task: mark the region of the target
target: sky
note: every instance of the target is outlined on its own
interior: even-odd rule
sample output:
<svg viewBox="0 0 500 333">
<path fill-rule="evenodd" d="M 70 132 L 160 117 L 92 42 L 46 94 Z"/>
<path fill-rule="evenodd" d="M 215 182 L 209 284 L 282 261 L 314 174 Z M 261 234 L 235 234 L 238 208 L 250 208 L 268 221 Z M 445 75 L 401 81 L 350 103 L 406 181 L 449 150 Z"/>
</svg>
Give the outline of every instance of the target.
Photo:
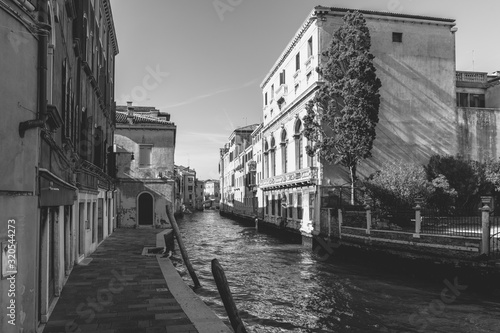
<svg viewBox="0 0 500 333">
<path fill-rule="evenodd" d="M 242 126 L 260 123 L 262 119 L 262 96 L 260 84 L 291 39 L 312 10 L 317 5 L 429 16 L 455 19 L 458 30 L 456 34 L 456 58 L 457 70 L 491 72 L 500 69 L 500 44 L 498 40 L 497 16 L 500 11 L 500 0 L 318 0 L 311 2 L 304 0 L 111 0 L 111 4 L 119 49 L 116 59 L 115 98 L 118 105 L 125 105 L 129 99 L 137 106 L 152 106 L 171 114 L 171 120 L 177 125 L 177 141 L 175 151 L 175 164 L 195 168 L 198 180 L 218 179 L 219 149 L 223 147 L 233 130 Z"/>
</svg>

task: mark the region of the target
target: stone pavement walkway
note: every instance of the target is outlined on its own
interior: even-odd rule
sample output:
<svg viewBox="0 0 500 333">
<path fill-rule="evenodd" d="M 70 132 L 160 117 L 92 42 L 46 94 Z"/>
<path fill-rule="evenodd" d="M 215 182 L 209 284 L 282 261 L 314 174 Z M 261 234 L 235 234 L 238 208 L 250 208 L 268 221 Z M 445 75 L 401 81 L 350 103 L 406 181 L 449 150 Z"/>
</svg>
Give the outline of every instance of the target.
<svg viewBox="0 0 500 333">
<path fill-rule="evenodd" d="M 71 274 L 52 313 L 42 333 L 78 332 L 115 333 L 198 332 L 169 290 L 157 260 L 156 256 L 142 256 L 144 246 L 155 247 L 157 229 L 117 229 L 109 238 L 105 240 L 91 256 L 93 260 L 87 265 L 76 265 Z"/>
</svg>

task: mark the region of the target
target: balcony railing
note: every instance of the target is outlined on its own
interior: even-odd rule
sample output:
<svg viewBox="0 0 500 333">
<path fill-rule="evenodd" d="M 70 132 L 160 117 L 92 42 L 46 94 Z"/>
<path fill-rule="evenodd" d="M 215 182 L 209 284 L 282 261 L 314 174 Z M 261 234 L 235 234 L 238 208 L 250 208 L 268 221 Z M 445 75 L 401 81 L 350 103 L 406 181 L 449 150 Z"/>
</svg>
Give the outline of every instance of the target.
<svg viewBox="0 0 500 333">
<path fill-rule="evenodd" d="M 288 92 L 288 88 L 286 84 L 281 84 L 277 90 L 276 91 L 275 95 L 275 99 L 278 100 L 282 97 L 286 96 Z"/>
<path fill-rule="evenodd" d="M 314 56 L 312 55 L 310 56 L 309 56 L 307 60 L 304 63 L 304 64 L 306 67 L 306 72 L 307 72 L 311 69 L 312 65 L 312 61 L 314 58 Z"/>
<path fill-rule="evenodd" d="M 264 179 L 259 182 L 260 187 L 278 187 L 282 186 L 284 187 L 300 183 L 315 183 L 317 179 L 317 167 L 312 167 L 310 168 L 306 168 L 276 176 Z"/>
<path fill-rule="evenodd" d="M 456 74 L 456 81 L 469 82 L 486 83 L 487 81 L 487 73 L 485 72 L 471 72 L 457 71 Z"/>
</svg>

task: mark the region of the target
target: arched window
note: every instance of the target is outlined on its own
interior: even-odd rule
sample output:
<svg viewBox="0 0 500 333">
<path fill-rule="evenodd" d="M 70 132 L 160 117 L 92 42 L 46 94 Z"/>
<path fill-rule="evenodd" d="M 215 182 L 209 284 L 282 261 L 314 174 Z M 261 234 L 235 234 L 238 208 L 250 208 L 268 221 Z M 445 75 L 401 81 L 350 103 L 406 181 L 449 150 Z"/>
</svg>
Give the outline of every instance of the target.
<svg viewBox="0 0 500 333">
<path fill-rule="evenodd" d="M 271 137 L 270 157 L 271 161 L 270 176 L 272 177 L 276 175 L 276 154 L 275 145 L 275 141 L 274 137 Z"/>
<path fill-rule="evenodd" d="M 288 157 L 287 148 L 288 150 L 287 143 L 287 134 L 285 129 L 283 129 L 281 135 L 281 146 L 282 166 L 282 172 L 283 174 L 287 173 L 287 161 Z"/>
<path fill-rule="evenodd" d="M 269 178 L 269 146 L 267 141 L 266 139 L 264 146 L 264 178 Z"/>
<path fill-rule="evenodd" d="M 302 169 L 303 165 L 303 142 L 302 127 L 302 123 L 300 119 L 297 119 L 297 121 L 295 124 L 295 131 L 294 135 L 295 143 L 296 168 L 296 170 Z"/>
</svg>

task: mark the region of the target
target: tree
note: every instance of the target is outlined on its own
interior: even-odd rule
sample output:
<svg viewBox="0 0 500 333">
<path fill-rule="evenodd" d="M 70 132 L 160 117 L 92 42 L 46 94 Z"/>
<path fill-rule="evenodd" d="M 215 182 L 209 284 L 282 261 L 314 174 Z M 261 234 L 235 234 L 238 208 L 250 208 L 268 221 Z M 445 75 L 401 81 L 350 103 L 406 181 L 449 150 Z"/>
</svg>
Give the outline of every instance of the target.
<svg viewBox="0 0 500 333">
<path fill-rule="evenodd" d="M 340 164 L 349 169 L 351 188 L 351 202 L 354 203 L 354 188 L 356 180 L 356 171 L 359 162 L 371 156 L 371 152 L 376 135 L 376 128 L 380 103 L 380 97 L 379 90 L 382 84 L 376 75 L 376 70 L 373 63 L 374 56 L 370 53 L 371 39 L 365 20 L 362 14 L 356 11 L 347 13 L 343 18 L 344 24 L 334 33 L 329 48 L 322 53 L 328 60 L 321 65 L 318 71 L 324 80 L 324 84 L 320 87 L 312 100 L 308 102 L 306 106 L 307 114 L 304 118 L 304 135 L 310 143 L 305 147 L 309 156 L 318 154 L 329 163 Z"/>
</svg>

